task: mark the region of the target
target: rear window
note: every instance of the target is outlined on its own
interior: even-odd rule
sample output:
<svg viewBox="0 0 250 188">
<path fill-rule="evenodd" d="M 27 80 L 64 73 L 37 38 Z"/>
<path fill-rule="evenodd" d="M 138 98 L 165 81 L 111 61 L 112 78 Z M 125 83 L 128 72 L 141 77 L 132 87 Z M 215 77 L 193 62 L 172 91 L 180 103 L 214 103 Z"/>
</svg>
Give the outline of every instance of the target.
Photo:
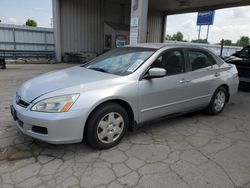
<svg viewBox="0 0 250 188">
<path fill-rule="evenodd" d="M 188 53 L 188 59 L 191 66 L 191 70 L 193 71 L 205 68 L 210 67 L 216 64 L 215 60 L 209 55 L 206 52 L 194 50 L 189 50 Z"/>
</svg>

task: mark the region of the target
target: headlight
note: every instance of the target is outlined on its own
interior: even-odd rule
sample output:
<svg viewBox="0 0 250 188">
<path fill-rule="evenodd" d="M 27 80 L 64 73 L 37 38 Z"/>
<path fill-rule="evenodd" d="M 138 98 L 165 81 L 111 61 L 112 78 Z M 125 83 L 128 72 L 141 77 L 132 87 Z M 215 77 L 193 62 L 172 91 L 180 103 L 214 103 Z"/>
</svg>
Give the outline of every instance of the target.
<svg viewBox="0 0 250 188">
<path fill-rule="evenodd" d="M 32 111 L 45 112 L 56 113 L 63 112 L 67 112 L 72 106 L 79 96 L 79 94 L 73 94 L 69 95 L 66 95 L 54 97 L 42 100 L 35 104 L 31 109 Z"/>
</svg>

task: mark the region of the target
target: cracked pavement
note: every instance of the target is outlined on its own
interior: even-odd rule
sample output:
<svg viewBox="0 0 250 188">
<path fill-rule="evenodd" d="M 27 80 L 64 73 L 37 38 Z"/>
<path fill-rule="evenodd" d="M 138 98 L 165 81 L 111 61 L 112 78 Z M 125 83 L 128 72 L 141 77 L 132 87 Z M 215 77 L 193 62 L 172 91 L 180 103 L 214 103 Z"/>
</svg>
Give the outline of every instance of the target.
<svg viewBox="0 0 250 188">
<path fill-rule="evenodd" d="M 22 82 L 39 74 L 53 70 L 61 69 L 72 65 L 62 64 L 46 65 L 39 64 L 35 65 L 7 65 L 8 70 L 0 70 L 0 184 L 0 188 L 23 187 L 35 187 L 39 188 L 48 187 L 80 187 L 113 188 L 126 187 L 151 188 L 184 187 L 201 188 L 205 187 L 224 188 L 237 187 L 250 188 L 250 93 L 240 91 L 236 96 L 232 97 L 230 102 L 226 107 L 223 113 L 217 116 L 208 116 L 202 112 L 198 112 L 172 119 L 160 121 L 145 125 L 135 132 L 128 132 L 118 146 L 108 150 L 99 151 L 91 149 L 84 143 L 64 145 L 51 145 L 28 137 L 19 132 L 10 114 L 9 104 L 15 90 Z"/>
</svg>

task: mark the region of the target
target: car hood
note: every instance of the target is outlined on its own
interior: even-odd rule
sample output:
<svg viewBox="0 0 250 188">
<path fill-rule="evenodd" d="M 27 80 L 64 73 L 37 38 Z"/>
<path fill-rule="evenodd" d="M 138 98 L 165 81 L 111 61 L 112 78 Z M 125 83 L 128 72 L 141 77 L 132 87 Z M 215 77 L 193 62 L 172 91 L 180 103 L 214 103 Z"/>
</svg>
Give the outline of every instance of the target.
<svg viewBox="0 0 250 188">
<path fill-rule="evenodd" d="M 244 59 L 234 56 L 230 56 L 226 58 L 225 57 L 225 61 L 228 63 L 230 63 L 230 61 L 234 61 L 237 60 L 235 61 L 242 60 Z"/>
<path fill-rule="evenodd" d="M 89 83 L 94 82 L 117 78 L 118 76 L 110 74 L 84 68 L 79 66 L 74 67 L 58 71 L 51 72 L 34 78 L 25 82 L 18 90 L 18 93 L 24 101 L 30 102 L 42 95 L 61 89 L 63 89 L 75 86 Z"/>
<path fill-rule="evenodd" d="M 250 67 L 250 60 L 246 58 L 244 58 L 233 56 L 231 56 L 227 58 L 226 57 L 225 62 L 229 63 L 234 64 L 237 66 Z"/>
</svg>

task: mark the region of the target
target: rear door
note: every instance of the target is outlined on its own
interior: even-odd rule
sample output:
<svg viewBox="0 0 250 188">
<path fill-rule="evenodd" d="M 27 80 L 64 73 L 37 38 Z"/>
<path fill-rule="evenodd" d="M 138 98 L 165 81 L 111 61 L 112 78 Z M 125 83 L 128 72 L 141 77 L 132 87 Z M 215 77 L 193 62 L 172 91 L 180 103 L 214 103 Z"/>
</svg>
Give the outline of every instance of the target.
<svg viewBox="0 0 250 188">
<path fill-rule="evenodd" d="M 186 52 L 186 57 L 188 65 L 188 79 L 190 80 L 193 93 L 193 98 L 192 102 L 190 106 L 193 108 L 194 107 L 201 107 L 207 105 L 210 101 L 211 97 L 218 86 L 218 83 L 220 83 L 221 75 L 221 70 L 214 59 L 213 58 L 207 51 L 198 49 L 187 49 Z"/>
</svg>

